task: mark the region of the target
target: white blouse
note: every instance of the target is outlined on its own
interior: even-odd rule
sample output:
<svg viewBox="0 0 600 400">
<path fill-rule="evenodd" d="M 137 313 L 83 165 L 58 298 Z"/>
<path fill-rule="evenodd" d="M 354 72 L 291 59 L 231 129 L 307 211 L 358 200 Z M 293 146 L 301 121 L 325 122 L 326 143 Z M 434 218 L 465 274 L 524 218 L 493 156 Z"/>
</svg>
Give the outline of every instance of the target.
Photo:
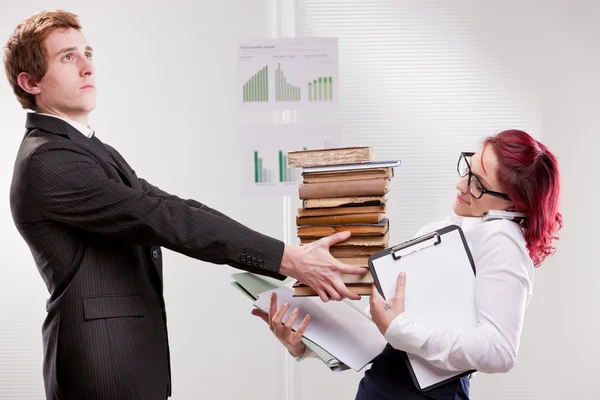
<svg viewBox="0 0 600 400">
<path fill-rule="evenodd" d="M 532 296 L 533 272 L 533 263 L 529 257 L 524 236 L 518 224 L 508 220 L 484 221 L 480 218 L 468 218 L 453 216 L 441 221 L 426 225 L 418 231 L 416 237 L 451 224 L 461 225 L 473 257 L 476 268 L 475 292 L 479 323 L 477 328 L 468 331 L 438 330 L 426 326 L 407 310 L 394 319 L 385 333 L 385 338 L 393 348 L 420 356 L 434 365 L 445 370 L 460 370 L 473 369 L 486 373 L 499 373 L 509 371 L 514 365 L 517 356 L 526 308 Z M 309 349 L 298 360 L 314 356 Z M 406 285 L 411 285 L 408 278 Z"/>
</svg>

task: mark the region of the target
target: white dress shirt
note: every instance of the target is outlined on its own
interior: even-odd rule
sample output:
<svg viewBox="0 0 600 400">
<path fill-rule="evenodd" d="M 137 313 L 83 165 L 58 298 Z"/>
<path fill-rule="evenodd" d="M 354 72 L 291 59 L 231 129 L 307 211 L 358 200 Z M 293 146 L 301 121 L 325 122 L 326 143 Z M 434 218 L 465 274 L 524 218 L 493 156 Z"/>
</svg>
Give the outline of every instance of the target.
<svg viewBox="0 0 600 400">
<path fill-rule="evenodd" d="M 36 113 L 39 115 L 43 115 L 52 117 L 60 119 L 68 123 L 84 135 L 90 138 L 92 137 L 94 133 L 93 129 L 71 119 L 66 118 L 50 114 L 42 113 Z"/>
<path fill-rule="evenodd" d="M 518 224 L 508 220 L 484 221 L 480 218 L 468 218 L 453 216 L 441 221 L 426 225 L 418 231 L 416 237 L 451 224 L 461 225 L 476 267 L 475 292 L 479 324 L 477 328 L 469 331 L 439 330 L 429 328 L 407 310 L 394 319 L 385 333 L 385 338 L 393 348 L 420 356 L 439 368 L 451 371 L 473 369 L 486 373 L 508 372 L 513 366 L 517 356 L 526 308 L 532 296 L 533 274 L 533 263 L 529 257 L 524 236 Z M 298 360 L 315 357 L 308 349 Z M 405 284 L 410 285 L 410 276 Z"/>
</svg>

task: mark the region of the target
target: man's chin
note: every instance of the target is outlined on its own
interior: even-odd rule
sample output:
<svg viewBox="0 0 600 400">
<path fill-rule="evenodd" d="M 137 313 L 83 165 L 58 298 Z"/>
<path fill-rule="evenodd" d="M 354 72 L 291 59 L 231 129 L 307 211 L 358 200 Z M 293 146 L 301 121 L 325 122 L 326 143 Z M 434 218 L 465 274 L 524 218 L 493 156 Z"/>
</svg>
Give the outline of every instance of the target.
<svg viewBox="0 0 600 400">
<path fill-rule="evenodd" d="M 96 103 L 94 102 L 92 103 L 86 104 L 84 108 L 83 106 L 83 111 L 89 113 L 91 113 L 96 107 Z"/>
</svg>

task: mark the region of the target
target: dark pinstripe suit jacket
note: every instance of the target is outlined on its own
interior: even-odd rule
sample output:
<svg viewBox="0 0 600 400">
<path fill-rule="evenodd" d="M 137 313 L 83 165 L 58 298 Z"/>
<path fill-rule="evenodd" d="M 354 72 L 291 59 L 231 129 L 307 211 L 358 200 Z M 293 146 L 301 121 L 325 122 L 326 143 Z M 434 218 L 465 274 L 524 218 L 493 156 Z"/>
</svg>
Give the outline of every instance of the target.
<svg viewBox="0 0 600 400">
<path fill-rule="evenodd" d="M 89 139 L 61 119 L 31 113 L 27 116 L 26 133 L 17 155 L 10 195 L 11 210 L 16 227 L 29 246 L 38 269 L 50 293 L 43 329 L 44 360 L 43 371 L 47 399 L 165 400 L 171 393 L 169 352 L 162 286 L 161 246 L 198 259 L 280 278 L 279 271 L 284 246 L 282 242 L 261 234 L 196 201 L 179 199 L 139 178 L 119 153 L 96 138 Z"/>
</svg>

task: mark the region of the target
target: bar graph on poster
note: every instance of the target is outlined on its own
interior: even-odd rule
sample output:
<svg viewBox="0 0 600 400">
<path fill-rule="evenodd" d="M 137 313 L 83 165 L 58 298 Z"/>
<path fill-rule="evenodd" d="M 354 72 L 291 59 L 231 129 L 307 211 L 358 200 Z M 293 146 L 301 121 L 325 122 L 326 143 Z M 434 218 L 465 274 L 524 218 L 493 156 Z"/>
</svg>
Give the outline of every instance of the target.
<svg viewBox="0 0 600 400">
<path fill-rule="evenodd" d="M 301 169 L 287 167 L 287 153 L 293 151 L 311 149 L 339 147 L 341 143 L 341 126 L 337 124 L 277 124 L 273 125 L 256 125 L 243 127 L 241 132 L 242 142 L 242 175 L 242 191 L 244 196 L 298 196 L 298 184 L 302 182 Z"/>
<path fill-rule="evenodd" d="M 338 108 L 338 47 L 337 38 L 284 38 L 282 39 L 261 39 L 238 42 L 238 103 L 242 109 L 265 109 L 326 108 Z"/>
</svg>

